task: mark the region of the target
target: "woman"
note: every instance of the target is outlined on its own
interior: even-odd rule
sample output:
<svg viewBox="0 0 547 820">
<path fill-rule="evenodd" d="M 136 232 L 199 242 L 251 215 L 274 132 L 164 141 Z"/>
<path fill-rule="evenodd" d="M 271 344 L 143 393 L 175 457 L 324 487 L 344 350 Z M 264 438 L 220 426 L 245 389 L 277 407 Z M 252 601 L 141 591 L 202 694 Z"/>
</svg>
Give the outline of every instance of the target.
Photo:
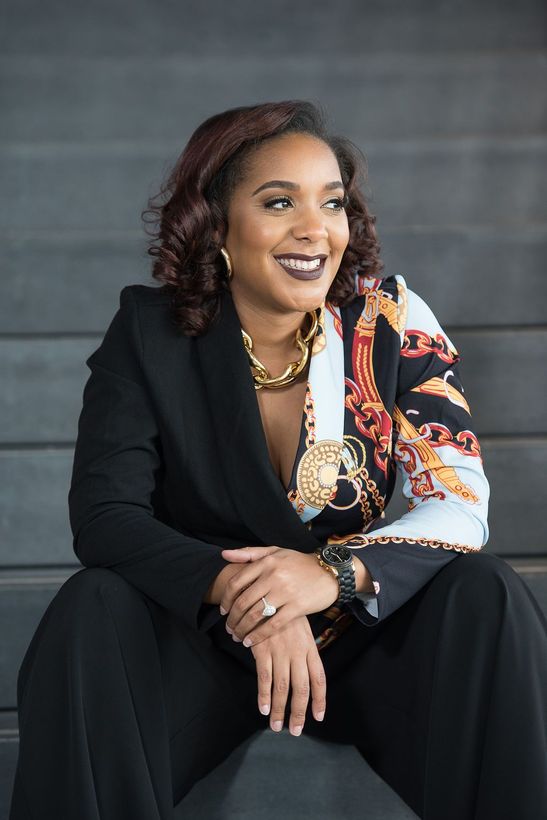
<svg viewBox="0 0 547 820">
<path fill-rule="evenodd" d="M 374 222 L 360 189 L 364 167 L 361 154 L 348 140 L 328 134 L 320 111 L 308 102 L 290 101 L 233 109 L 208 119 L 194 132 L 162 192 L 166 202 L 150 210 L 160 218 L 153 272 L 161 287 L 127 286 L 101 345 L 86 361 L 92 371 L 84 391 L 69 499 L 74 548 L 84 567 L 63 584 L 42 618 L 22 663 L 18 680 L 20 750 L 10 820 L 30 817 L 135 820 L 172 817 L 173 805 L 244 740 L 266 726 L 356 745 L 363 756 L 421 817 L 436 820 L 547 817 L 546 695 L 547 623 L 526 585 L 505 561 L 480 551 L 486 542 L 489 488 L 459 373 L 459 354 L 426 303 L 408 287 L 402 275 L 383 277 Z M 384 516 L 398 468 L 409 503 L 407 514 L 386 527 Z"/>
</svg>

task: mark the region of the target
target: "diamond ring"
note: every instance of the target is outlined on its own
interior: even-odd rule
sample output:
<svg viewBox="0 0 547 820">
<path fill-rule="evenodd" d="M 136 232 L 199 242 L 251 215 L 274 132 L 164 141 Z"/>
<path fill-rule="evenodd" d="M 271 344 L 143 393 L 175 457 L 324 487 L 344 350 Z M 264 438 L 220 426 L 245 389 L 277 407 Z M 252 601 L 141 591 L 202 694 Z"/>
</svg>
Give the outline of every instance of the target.
<svg viewBox="0 0 547 820">
<path fill-rule="evenodd" d="M 268 603 L 264 597 L 262 597 L 262 601 L 264 602 L 264 608 L 262 612 L 262 615 L 267 617 L 271 616 L 275 614 L 277 610 L 276 607 Z"/>
</svg>

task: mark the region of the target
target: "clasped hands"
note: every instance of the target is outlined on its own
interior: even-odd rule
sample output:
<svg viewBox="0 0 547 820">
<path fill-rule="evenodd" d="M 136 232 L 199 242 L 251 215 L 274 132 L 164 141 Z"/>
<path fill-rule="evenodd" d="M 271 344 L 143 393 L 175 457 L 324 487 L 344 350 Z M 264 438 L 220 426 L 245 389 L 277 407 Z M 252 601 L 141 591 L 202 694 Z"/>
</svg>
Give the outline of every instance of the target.
<svg viewBox="0 0 547 820">
<path fill-rule="evenodd" d="M 252 546 L 222 550 L 222 557 L 230 562 L 243 564 L 242 569 L 231 577 L 225 586 L 220 603 L 221 614 L 229 613 L 226 622 L 227 629 L 247 646 L 255 645 L 275 634 L 295 618 L 325 610 L 339 598 L 339 584 L 333 574 L 321 567 L 314 554 L 275 546 Z M 278 609 L 273 616 L 263 616 L 264 603 L 262 597 Z"/>
<path fill-rule="evenodd" d="M 250 647 L 256 661 L 258 686 L 258 704 L 260 712 L 265 715 L 270 714 L 270 726 L 276 733 L 282 730 L 289 688 L 292 692 L 289 730 L 292 735 L 301 735 L 311 692 L 313 713 L 316 720 L 323 720 L 326 708 L 326 674 L 306 615 L 326 609 L 339 598 L 339 584 L 334 575 L 320 566 L 315 555 L 275 546 L 252 547 L 221 550 L 226 561 L 242 564 L 241 569 L 230 577 L 223 589 L 220 604 L 222 614 L 228 613 L 226 627 L 235 639 L 244 639 L 244 644 Z M 277 608 L 276 613 L 270 617 L 261 615 L 264 606 L 263 597 Z"/>
</svg>

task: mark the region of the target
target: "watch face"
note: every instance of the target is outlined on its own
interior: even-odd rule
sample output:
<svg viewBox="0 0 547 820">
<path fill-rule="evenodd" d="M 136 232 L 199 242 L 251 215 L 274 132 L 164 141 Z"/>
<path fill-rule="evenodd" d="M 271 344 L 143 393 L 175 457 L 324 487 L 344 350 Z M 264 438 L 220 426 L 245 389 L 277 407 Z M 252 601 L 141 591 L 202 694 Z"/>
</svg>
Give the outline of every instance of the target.
<svg viewBox="0 0 547 820">
<path fill-rule="evenodd" d="M 323 550 L 323 558 L 331 564 L 334 565 L 339 565 L 347 563 L 351 561 L 353 557 L 351 550 L 347 547 L 342 545 L 328 545 Z"/>
</svg>

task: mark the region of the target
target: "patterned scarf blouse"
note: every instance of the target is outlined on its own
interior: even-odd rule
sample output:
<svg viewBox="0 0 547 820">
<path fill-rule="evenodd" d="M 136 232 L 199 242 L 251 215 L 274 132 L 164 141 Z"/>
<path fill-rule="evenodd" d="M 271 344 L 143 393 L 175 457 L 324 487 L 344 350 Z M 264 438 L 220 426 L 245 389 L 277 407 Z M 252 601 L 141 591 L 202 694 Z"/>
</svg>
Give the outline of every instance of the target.
<svg viewBox="0 0 547 820">
<path fill-rule="evenodd" d="M 360 273 L 355 278 L 357 298 L 343 309 L 326 302 L 322 309 L 311 357 L 299 445 L 286 495 L 305 524 L 322 543 L 346 544 L 366 566 L 373 580 L 375 593 L 361 593 L 342 607 L 333 606 L 310 617 L 318 649 L 323 650 L 356 619 L 372 627 L 404 603 L 452 559 L 465 553 L 478 552 L 488 539 L 487 511 L 490 487 L 484 473 L 479 441 L 470 427 L 471 415 L 459 374 L 460 355 L 424 300 L 409 288 L 402 274 L 377 279 Z M 402 492 L 408 500 L 408 512 L 389 525 L 384 525 L 385 509 L 394 490 L 397 470 L 402 481 Z"/>
</svg>

